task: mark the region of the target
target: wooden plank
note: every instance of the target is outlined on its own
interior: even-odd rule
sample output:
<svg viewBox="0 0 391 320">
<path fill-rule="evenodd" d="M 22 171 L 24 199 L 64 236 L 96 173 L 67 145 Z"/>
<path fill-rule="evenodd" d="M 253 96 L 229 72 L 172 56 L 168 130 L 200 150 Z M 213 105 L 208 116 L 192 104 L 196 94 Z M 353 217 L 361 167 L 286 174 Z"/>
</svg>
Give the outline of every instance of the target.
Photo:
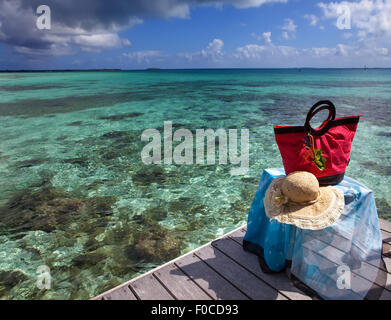
<svg viewBox="0 0 391 320">
<path fill-rule="evenodd" d="M 390 291 L 385 289 L 386 290 L 383 290 L 382 294 L 379 299 L 380 300 L 391 300 L 391 293 Z"/>
<path fill-rule="evenodd" d="M 391 271 L 391 259 L 389 258 L 384 258 L 384 261 L 386 265 L 387 270 L 390 271 Z M 390 293 L 391 291 L 390 279 L 391 275 L 389 273 L 388 275 L 386 288 Z M 384 297 L 387 293 L 384 293 L 383 291 L 383 296 L 382 295 L 381 299 L 383 298 L 384 300 L 388 297 Z"/>
<path fill-rule="evenodd" d="M 183 300 L 211 300 L 211 297 L 209 296 L 201 289 L 186 275 L 177 267 L 173 263 L 157 270 L 153 273 L 156 277 L 170 292 L 176 299 Z"/>
<path fill-rule="evenodd" d="M 383 257 L 383 259 L 385 263 L 387 271 L 390 273 L 391 269 L 391 259 L 389 258 Z"/>
<path fill-rule="evenodd" d="M 286 296 L 290 299 L 299 300 L 311 300 L 311 297 L 310 297 L 295 287 L 285 273 L 267 274 L 262 272 L 258 260 L 257 256 L 248 252 L 244 251 L 242 247 L 239 243 L 243 238 L 244 232 L 238 232 L 233 235 L 236 241 L 226 238 L 213 242 L 212 245 L 216 247 L 234 260 L 242 266 Z"/>
<path fill-rule="evenodd" d="M 391 292 L 391 272 L 390 274 L 391 268 L 391 259 L 387 257 L 383 257 L 383 260 L 386 266 L 387 273 L 387 277 L 385 287 L 387 290 Z"/>
<path fill-rule="evenodd" d="M 388 272 L 387 277 L 386 290 L 384 290 L 379 300 L 391 300 L 391 258 L 388 256 L 391 252 L 391 245 L 388 240 L 388 238 L 389 232 L 387 231 L 382 230 L 383 245 L 382 252 L 383 256 L 383 260 L 385 264 L 386 270 Z M 381 227 L 385 220 L 380 219 Z"/>
<path fill-rule="evenodd" d="M 226 236 L 234 240 L 240 244 L 241 246 L 243 243 L 243 239 L 247 231 L 245 228 L 243 228 L 235 231 L 228 236 Z"/>
<path fill-rule="evenodd" d="M 210 245 L 195 253 L 195 254 L 218 273 L 226 279 L 233 285 L 252 299 L 259 300 L 285 300 L 288 299 L 276 290 L 258 278 L 224 254 L 216 248 Z"/>
<path fill-rule="evenodd" d="M 391 244 L 385 243 L 383 243 L 382 252 L 383 257 L 384 255 L 384 259 L 387 259 L 390 255 L 391 257 Z M 391 272 L 389 268 L 388 271 L 389 272 Z"/>
<path fill-rule="evenodd" d="M 225 279 L 222 277 L 206 264 L 194 254 L 188 255 L 177 261 L 176 264 L 179 268 L 202 288 L 206 292 L 215 300 L 249 300 L 246 296 Z"/>
<path fill-rule="evenodd" d="M 128 287 L 129 286 L 124 286 L 119 288 L 118 288 L 115 290 L 108 293 L 103 296 L 103 300 L 137 300 L 137 298 L 135 296 Z"/>
<path fill-rule="evenodd" d="M 135 281 L 130 283 L 130 286 L 137 295 L 141 300 L 174 300 L 173 296 L 165 289 L 162 285 L 153 275 L 150 274 L 143 277 L 139 278 Z"/>
<path fill-rule="evenodd" d="M 382 235 L 382 239 L 383 243 L 391 244 L 391 232 L 386 232 L 388 231 L 381 230 Z"/>
<path fill-rule="evenodd" d="M 391 300 L 391 297 L 389 291 L 385 290 L 384 291 L 381 296 L 379 300 L 389 300 L 387 301 Z"/>
<path fill-rule="evenodd" d="M 245 233 L 246 235 L 247 229 L 245 228 L 241 228 L 239 229 L 238 229 L 229 234 L 225 237 L 212 241 L 212 243 L 218 240 L 225 238 L 230 238 L 236 241 L 242 245 L 243 244 L 243 240 Z"/>
<path fill-rule="evenodd" d="M 385 231 L 390 232 L 391 232 L 391 222 L 383 219 L 379 219 L 380 224 L 380 228 Z"/>
<path fill-rule="evenodd" d="M 391 255 L 391 232 L 386 232 L 388 231 L 381 230 L 382 234 L 383 245 L 382 249 L 382 253 L 385 257 L 384 260 L 389 259 L 391 258 L 387 257 Z M 389 272 L 391 272 L 391 269 L 388 269 Z"/>
</svg>

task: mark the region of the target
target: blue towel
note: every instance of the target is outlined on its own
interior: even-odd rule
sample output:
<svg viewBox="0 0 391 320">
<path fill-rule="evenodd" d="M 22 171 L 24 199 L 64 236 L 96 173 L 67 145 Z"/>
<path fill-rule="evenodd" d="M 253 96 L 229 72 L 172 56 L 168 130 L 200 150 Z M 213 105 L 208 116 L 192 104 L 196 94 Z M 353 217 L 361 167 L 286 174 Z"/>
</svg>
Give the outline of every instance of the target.
<svg viewBox="0 0 391 320">
<path fill-rule="evenodd" d="M 381 287 L 373 287 L 373 282 L 386 281 L 379 274 L 382 263 L 381 257 L 382 239 L 374 197 L 372 191 L 349 177 L 345 177 L 343 181 L 335 186 L 343 191 L 345 196 L 345 208 L 339 220 L 329 227 L 319 231 L 303 230 L 292 225 L 282 224 L 275 220 L 271 220 L 266 216 L 263 202 L 266 190 L 275 177 L 285 176 L 284 169 L 266 169 L 262 174 L 259 186 L 249 212 L 247 230 L 244 240 L 244 249 L 257 254 L 264 272 L 279 272 L 284 271 L 286 267 L 290 267 L 291 273 L 324 299 L 361 299 L 368 298 L 368 294 L 377 288 L 377 295 L 381 294 Z"/>
</svg>

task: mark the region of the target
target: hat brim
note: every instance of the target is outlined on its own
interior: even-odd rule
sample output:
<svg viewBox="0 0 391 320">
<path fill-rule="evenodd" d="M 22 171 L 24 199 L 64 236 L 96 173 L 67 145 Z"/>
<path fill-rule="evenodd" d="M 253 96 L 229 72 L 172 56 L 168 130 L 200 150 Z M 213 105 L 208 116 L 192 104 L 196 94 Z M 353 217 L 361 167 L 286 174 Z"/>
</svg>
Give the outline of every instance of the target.
<svg viewBox="0 0 391 320">
<path fill-rule="evenodd" d="M 294 225 L 302 229 L 320 230 L 328 227 L 338 220 L 344 209 L 344 195 L 342 191 L 334 187 L 320 187 L 320 197 L 315 203 L 311 204 L 303 205 L 292 202 L 289 202 L 285 204 L 279 203 L 275 199 L 276 195 L 282 195 L 281 187 L 285 177 L 279 177 L 273 180 L 266 192 L 265 195 L 264 203 L 266 215 L 271 219 L 275 219 L 281 223 L 284 223 Z"/>
</svg>

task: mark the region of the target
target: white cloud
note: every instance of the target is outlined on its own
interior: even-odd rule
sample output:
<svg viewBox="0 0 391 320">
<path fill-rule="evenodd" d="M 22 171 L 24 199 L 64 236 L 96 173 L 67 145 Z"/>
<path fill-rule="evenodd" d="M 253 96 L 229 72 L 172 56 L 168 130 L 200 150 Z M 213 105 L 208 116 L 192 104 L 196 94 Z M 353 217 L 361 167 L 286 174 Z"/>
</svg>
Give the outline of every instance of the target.
<svg viewBox="0 0 391 320">
<path fill-rule="evenodd" d="M 316 26 L 318 23 L 318 17 L 313 14 L 308 14 L 304 15 L 304 18 L 309 20 L 310 22 L 310 26 Z"/>
<path fill-rule="evenodd" d="M 343 36 L 345 39 L 349 39 L 353 37 L 353 34 L 349 32 L 345 32 L 343 35 Z"/>
<path fill-rule="evenodd" d="M 390 65 L 391 58 L 389 49 L 381 46 L 373 46 L 363 47 L 356 44 L 350 45 L 339 43 L 334 46 L 326 47 L 314 47 L 300 49 L 292 46 L 287 46 L 277 45 L 272 42 L 260 44 L 249 44 L 239 47 L 233 52 L 224 51 L 224 44 L 222 40 L 218 39 L 214 39 L 203 49 L 199 51 L 187 53 L 169 54 L 165 54 L 159 51 L 152 50 L 124 53 L 123 56 L 139 65 L 148 66 L 155 65 L 161 62 L 167 67 L 177 68 L 206 67 L 363 67 L 364 65 L 373 66 L 385 66 Z M 269 39 L 268 33 L 264 36 Z"/>
<path fill-rule="evenodd" d="M 365 64 L 369 65 L 372 63 L 377 65 L 380 63 L 384 66 L 390 66 L 391 32 L 391 1 L 387 0 L 359 0 L 357 1 L 347 1 L 324 3 L 322 2 L 317 5 L 323 10 L 324 18 L 333 21 L 337 27 L 337 21 L 346 10 L 350 13 L 351 23 L 351 29 L 348 33 L 342 30 L 344 39 L 349 39 L 349 43 L 354 43 L 349 47 L 345 46 L 344 48 L 340 47 L 339 53 L 359 61 L 365 61 Z"/>
<path fill-rule="evenodd" d="M 283 30 L 282 35 L 283 39 L 288 40 L 296 37 L 296 34 L 297 26 L 292 19 L 289 18 L 284 20 L 286 22 L 279 28 Z"/>
<path fill-rule="evenodd" d="M 220 39 L 214 38 L 207 46 L 207 47 L 199 51 L 193 52 L 183 52 L 178 54 L 178 57 L 183 58 L 189 62 L 194 63 L 218 63 L 223 60 L 225 54 L 223 50 L 224 42 Z"/>
<path fill-rule="evenodd" d="M 233 56 L 237 59 L 242 60 L 255 61 L 253 62 L 260 61 L 277 61 L 282 59 L 286 57 L 291 57 L 296 56 L 300 53 L 296 48 L 288 46 L 277 46 L 270 42 L 268 45 L 263 45 L 249 44 L 245 46 L 237 48 Z"/>
<path fill-rule="evenodd" d="M 277 47 L 282 56 L 287 57 L 291 57 L 298 56 L 300 54 L 298 49 L 294 47 L 286 46 L 279 46 Z"/>
<path fill-rule="evenodd" d="M 127 58 L 138 63 L 139 64 L 146 64 L 148 65 L 154 62 L 161 61 L 165 58 L 165 53 L 164 55 L 161 51 L 155 50 L 146 50 L 142 51 L 138 51 L 126 53 L 121 54 Z"/>
<path fill-rule="evenodd" d="M 315 48 L 304 49 L 303 52 L 304 54 L 308 54 L 310 56 L 322 58 L 330 56 L 334 56 L 336 54 L 337 50 L 336 48 L 322 47 L 313 47 Z"/>
<path fill-rule="evenodd" d="M 389 66 L 391 62 L 390 49 L 383 47 L 361 47 L 358 45 L 348 45 L 339 43 L 335 46 L 329 47 L 318 47 L 299 49 L 291 46 L 263 45 L 250 44 L 237 48 L 235 53 L 232 56 L 236 64 L 240 66 L 257 67 L 362 67 L 366 65 L 374 67 L 378 66 L 380 67 Z"/>
<path fill-rule="evenodd" d="M 285 3 L 289 1 L 287 0 L 230 0 L 226 1 L 220 1 L 230 3 L 236 7 L 239 8 L 243 8 L 258 7 L 264 4 L 269 3 Z"/>
<path fill-rule="evenodd" d="M 296 32 L 297 27 L 294 22 L 293 20 L 288 18 L 289 19 L 285 19 L 285 24 L 280 28 L 288 32 L 292 33 Z"/>
<path fill-rule="evenodd" d="M 115 33 L 106 33 L 104 34 L 86 34 L 74 36 L 71 39 L 72 43 L 76 44 L 86 51 L 97 51 L 114 48 L 118 48 L 131 45 L 131 42 L 127 39 L 122 39 Z"/>
<path fill-rule="evenodd" d="M 336 21 L 341 16 L 341 7 L 348 8 L 350 12 L 352 29 L 358 30 L 357 35 L 359 38 L 363 40 L 368 37 L 379 37 L 383 40 L 391 41 L 391 1 L 387 0 L 362 0 L 354 2 L 347 1 L 326 3 L 321 2 L 317 5 L 321 8 L 326 19 L 332 19 Z"/>
<path fill-rule="evenodd" d="M 290 38 L 289 34 L 287 33 L 289 32 L 283 31 L 282 34 L 282 38 L 286 40 L 289 40 Z"/>
<path fill-rule="evenodd" d="M 257 34 L 253 32 L 251 34 L 252 37 L 260 41 L 262 40 L 262 36 Z"/>
<path fill-rule="evenodd" d="M 272 42 L 271 37 L 271 32 L 264 32 L 263 35 L 263 39 L 264 43 L 269 44 L 273 43 Z"/>
<path fill-rule="evenodd" d="M 236 58 L 243 60 L 243 59 L 248 60 L 254 60 L 262 58 L 265 53 L 269 50 L 267 46 L 262 46 L 254 44 L 249 44 L 245 46 L 236 49 L 237 53 L 233 56 Z"/>
<path fill-rule="evenodd" d="M 207 48 L 201 51 L 203 55 L 220 55 L 222 51 L 223 45 L 224 47 L 224 42 L 220 39 L 214 39 L 213 41 L 208 44 Z"/>
<path fill-rule="evenodd" d="M 262 35 L 259 35 L 255 33 L 251 33 L 251 36 L 260 41 L 262 41 L 266 44 L 270 44 L 272 43 L 271 36 L 272 33 L 270 32 L 263 32 Z"/>
<path fill-rule="evenodd" d="M 126 46 L 130 46 L 132 44 L 130 40 L 125 38 L 121 39 L 123 45 Z"/>
</svg>

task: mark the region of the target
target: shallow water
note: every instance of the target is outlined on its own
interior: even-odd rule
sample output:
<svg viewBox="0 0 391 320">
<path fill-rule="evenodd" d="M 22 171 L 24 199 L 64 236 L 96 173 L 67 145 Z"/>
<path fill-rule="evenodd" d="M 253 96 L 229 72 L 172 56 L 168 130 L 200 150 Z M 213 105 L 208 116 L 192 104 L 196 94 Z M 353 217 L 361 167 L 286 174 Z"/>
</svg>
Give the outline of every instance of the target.
<svg viewBox="0 0 391 320">
<path fill-rule="evenodd" d="M 337 105 L 337 116 L 363 114 L 354 142 L 347 174 L 374 190 L 380 216 L 390 220 L 391 148 L 391 70 L 207 70 L 59 73 L 0 74 L 0 299 L 80 299 L 89 298 L 201 245 L 245 223 L 248 210 L 257 187 L 259 177 L 264 168 L 281 167 L 282 163 L 273 134 L 273 125 L 302 125 L 309 107 L 318 100 L 328 98 Z M 142 131 L 149 128 L 163 129 L 163 121 L 173 121 L 174 129 L 233 128 L 250 130 L 250 169 L 245 176 L 230 176 L 233 165 L 182 165 L 147 166 L 142 163 L 140 153 L 146 143 L 140 140 Z M 37 267 L 47 265 L 50 269 L 52 280 L 50 290 L 39 290 L 36 285 Z"/>
</svg>

